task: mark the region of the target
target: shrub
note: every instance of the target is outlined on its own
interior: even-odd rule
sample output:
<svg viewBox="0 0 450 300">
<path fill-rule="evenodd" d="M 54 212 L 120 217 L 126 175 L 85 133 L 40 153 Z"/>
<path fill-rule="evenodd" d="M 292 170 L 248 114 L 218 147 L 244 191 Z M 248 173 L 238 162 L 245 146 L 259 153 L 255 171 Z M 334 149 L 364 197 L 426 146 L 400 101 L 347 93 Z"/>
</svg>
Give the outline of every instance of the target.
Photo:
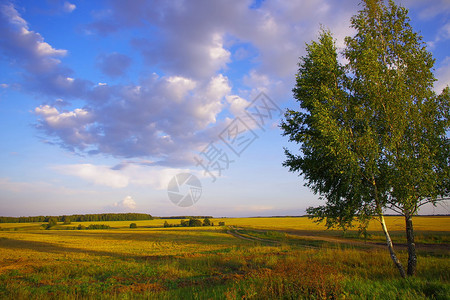
<svg viewBox="0 0 450 300">
<path fill-rule="evenodd" d="M 63 216 L 62 220 L 64 225 L 68 225 L 71 224 L 71 220 L 70 217 L 66 216 Z"/>
<path fill-rule="evenodd" d="M 135 223 L 131 223 L 129 227 L 132 228 L 137 228 L 137 224 Z"/>
<path fill-rule="evenodd" d="M 46 229 L 50 229 L 52 227 L 57 225 L 57 219 L 55 218 L 50 218 L 48 222 L 48 224 L 46 228 Z"/>
<path fill-rule="evenodd" d="M 203 221 L 203 226 L 211 226 L 211 222 L 209 218 L 205 218 Z"/>
<path fill-rule="evenodd" d="M 99 224 L 92 224 L 88 226 L 87 229 L 109 229 L 110 227 L 109 225 Z"/>
<path fill-rule="evenodd" d="M 197 227 L 202 226 L 202 221 L 198 219 L 195 218 L 191 218 L 189 221 L 189 227 Z"/>
<path fill-rule="evenodd" d="M 218 226 L 225 226 L 225 222 L 219 222 Z"/>
</svg>

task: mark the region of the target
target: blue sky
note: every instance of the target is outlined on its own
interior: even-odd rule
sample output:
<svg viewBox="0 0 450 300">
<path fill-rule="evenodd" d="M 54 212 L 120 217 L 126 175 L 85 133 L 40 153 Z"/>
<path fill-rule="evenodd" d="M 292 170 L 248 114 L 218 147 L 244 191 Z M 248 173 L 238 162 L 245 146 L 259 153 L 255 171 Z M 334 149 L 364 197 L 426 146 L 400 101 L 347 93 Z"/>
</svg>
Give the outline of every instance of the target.
<svg viewBox="0 0 450 300">
<path fill-rule="evenodd" d="M 302 215 L 308 207 L 322 202 L 304 186 L 301 178 L 281 166 L 284 159 L 283 146 L 293 148 L 277 127 L 280 121 L 278 110 L 297 107 L 291 95 L 299 56 L 304 55 L 304 44 L 316 38 L 322 24 L 334 33 L 338 47 L 342 47 L 344 37 L 353 33 L 348 20 L 358 9 L 359 0 L 281 0 L 251 1 L 233 0 L 201 1 L 74 1 L 5 1 L 0 2 L 0 215 L 11 216 L 134 211 L 160 215 L 261 216 L 268 215 Z M 423 36 L 435 58 L 436 91 L 440 91 L 450 80 L 450 0 L 405 0 L 400 2 L 410 10 L 411 24 Z M 168 199 L 167 184 L 178 173 L 192 173 L 202 182 L 202 197 L 191 207 L 178 207 Z M 240 140 L 240 151 L 234 152 L 224 142 L 234 120 L 240 120 L 238 132 L 246 125 L 248 137 Z M 207 174 L 197 162 L 213 157 L 221 163 L 222 172 Z M 247 115 L 255 107 L 259 107 L 265 122 L 261 124 Z M 448 213 L 448 207 L 427 207 L 421 213 Z M 264 112 L 264 103 L 272 107 Z"/>
</svg>

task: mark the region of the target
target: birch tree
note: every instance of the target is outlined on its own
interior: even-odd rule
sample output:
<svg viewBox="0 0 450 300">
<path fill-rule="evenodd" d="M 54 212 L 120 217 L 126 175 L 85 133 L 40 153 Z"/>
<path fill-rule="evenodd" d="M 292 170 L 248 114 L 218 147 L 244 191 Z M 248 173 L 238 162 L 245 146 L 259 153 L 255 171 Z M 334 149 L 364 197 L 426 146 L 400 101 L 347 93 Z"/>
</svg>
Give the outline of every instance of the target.
<svg viewBox="0 0 450 300">
<path fill-rule="evenodd" d="M 356 218 L 363 227 L 371 219 L 378 218 L 385 236 L 390 255 L 402 277 L 415 274 L 417 261 L 414 238 L 413 219 L 420 207 L 428 203 L 435 205 L 449 196 L 450 182 L 450 144 L 448 136 L 449 127 L 450 91 L 447 86 L 438 96 L 434 91 L 433 59 L 421 37 L 411 27 L 407 10 L 390 1 L 386 4 L 383 0 L 364 0 L 358 14 L 352 17 L 351 23 L 357 34 L 345 39 L 346 46 L 342 53 L 347 64 L 341 64 L 332 34 L 322 29 L 318 40 L 306 45 L 306 55 L 300 59 L 299 68 L 293 93 L 300 106 L 298 110 L 287 110 L 281 128 L 290 141 L 300 145 L 300 154 L 285 149 L 287 158 L 283 165 L 304 176 L 306 184 L 326 202 L 323 206 L 308 208 L 308 214 L 325 222 L 328 227 L 339 226 L 344 228 L 350 226 Z M 396 255 L 384 218 L 386 208 L 404 216 L 408 249 L 407 271 Z"/>
</svg>

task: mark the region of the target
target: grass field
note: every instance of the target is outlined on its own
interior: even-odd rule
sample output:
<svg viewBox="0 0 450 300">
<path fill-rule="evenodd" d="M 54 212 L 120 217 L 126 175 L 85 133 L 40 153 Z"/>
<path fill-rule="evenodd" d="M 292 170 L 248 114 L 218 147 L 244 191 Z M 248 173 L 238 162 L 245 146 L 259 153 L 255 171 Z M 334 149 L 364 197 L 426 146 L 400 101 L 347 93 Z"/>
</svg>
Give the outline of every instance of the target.
<svg viewBox="0 0 450 300">
<path fill-rule="evenodd" d="M 450 227 L 450 217 L 416 217 L 414 221 L 418 237 L 419 258 L 417 276 L 403 281 L 399 277 L 383 244 L 377 222 L 370 223 L 371 236 L 365 240 L 358 237 L 355 231 L 349 231 L 344 235 L 340 230 L 329 231 L 305 218 L 264 218 L 216 219 L 212 220 L 216 225 L 220 220 L 226 223 L 226 227 L 184 227 L 162 228 L 164 220 L 136 221 L 138 228 L 129 229 L 130 221 L 104 222 L 87 222 L 82 225 L 107 224 L 112 228 L 101 230 L 64 230 L 65 226 L 59 225 L 56 230 L 44 230 L 37 223 L 9 224 L 0 224 L 0 298 L 5 299 L 190 299 L 424 299 L 449 299 L 450 291 L 449 235 Z M 400 257 L 405 264 L 406 254 L 403 244 L 403 218 L 387 217 L 387 223 L 393 234 Z M 179 224 L 180 220 L 166 220 L 173 224 Z"/>
</svg>

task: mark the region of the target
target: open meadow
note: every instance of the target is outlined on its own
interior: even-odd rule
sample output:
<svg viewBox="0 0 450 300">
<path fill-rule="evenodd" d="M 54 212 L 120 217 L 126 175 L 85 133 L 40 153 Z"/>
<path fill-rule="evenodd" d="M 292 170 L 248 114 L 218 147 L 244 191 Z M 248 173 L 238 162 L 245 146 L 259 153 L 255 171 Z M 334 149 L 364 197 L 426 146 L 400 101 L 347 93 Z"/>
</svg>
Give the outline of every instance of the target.
<svg viewBox="0 0 450 300">
<path fill-rule="evenodd" d="M 279 218 L 237 218 L 211 219 L 216 226 L 198 227 L 162 227 L 165 221 L 171 224 L 180 224 L 180 219 L 159 219 L 143 221 L 75 222 L 69 225 L 57 225 L 54 229 L 44 230 L 40 223 L 0 223 L 0 298 L 5 299 L 133 299 L 137 298 L 164 299 L 317 299 L 333 298 L 342 299 L 427 299 L 448 299 L 450 294 L 450 253 L 449 249 L 450 217 L 416 217 L 414 221 L 417 236 L 418 262 L 417 277 L 402 280 L 389 257 L 378 223 L 374 222 L 369 225 L 369 236 L 361 237 L 354 231 L 327 230 L 306 218 L 283 217 Z M 395 246 L 402 261 L 406 261 L 406 251 L 403 234 L 404 228 L 403 219 L 399 217 L 387 217 L 387 223 L 392 233 Z M 66 230 L 79 225 L 102 224 L 109 225 L 110 229 L 90 230 Z M 129 228 L 130 223 L 136 223 L 137 228 Z M 225 226 L 217 226 L 218 222 L 225 222 Z"/>
</svg>

